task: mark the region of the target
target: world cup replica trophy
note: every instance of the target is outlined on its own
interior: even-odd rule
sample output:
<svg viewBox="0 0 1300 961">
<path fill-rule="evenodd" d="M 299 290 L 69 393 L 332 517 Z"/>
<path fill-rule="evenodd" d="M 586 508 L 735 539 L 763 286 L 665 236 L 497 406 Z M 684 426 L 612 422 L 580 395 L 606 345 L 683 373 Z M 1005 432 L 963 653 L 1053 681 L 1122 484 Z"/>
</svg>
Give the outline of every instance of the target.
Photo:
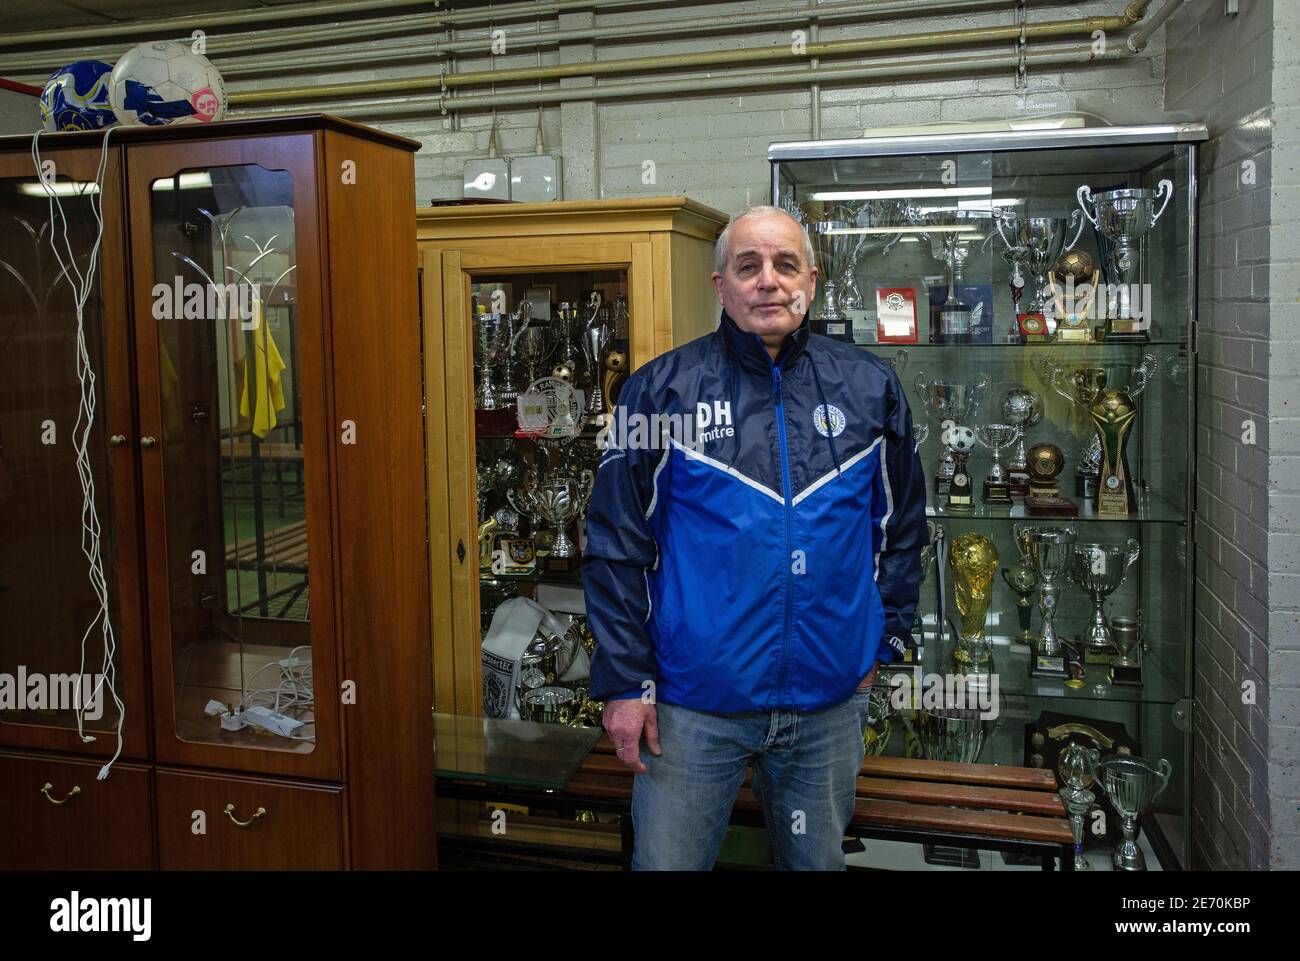
<svg viewBox="0 0 1300 961">
<path fill-rule="evenodd" d="M 1034 292 L 1025 314 L 1043 314 L 1047 296 L 1050 270 L 1061 254 L 1072 249 L 1077 244 L 1083 229 L 1083 218 L 1078 210 L 1071 211 L 1070 219 L 1050 217 L 1018 217 L 1013 210 L 1003 208 L 994 211 L 994 223 L 1007 250 L 1023 250 L 1024 262 L 1034 277 Z M 1067 241 L 1072 230 L 1073 236 Z"/>
<path fill-rule="evenodd" d="M 1166 758 L 1157 763 L 1135 756 L 1115 755 L 1104 759 L 1100 763 L 1102 783 L 1108 797 L 1116 811 L 1120 814 L 1123 839 L 1112 853 L 1112 864 L 1115 870 L 1137 871 L 1146 870 L 1145 857 L 1136 843 L 1138 818 L 1166 788 L 1172 771 L 1172 766 Z"/>
<path fill-rule="evenodd" d="M 1053 626 L 1058 599 L 1058 582 L 1069 570 L 1077 534 L 1074 526 L 1040 526 L 1016 524 L 1013 528 L 1014 538 L 1023 560 L 1031 566 L 1040 579 L 1040 611 L 1043 621 L 1029 667 L 1032 676 L 1063 678 L 1070 677 L 1062 645 Z"/>
<path fill-rule="evenodd" d="M 1119 286 L 1116 302 L 1117 316 L 1106 320 L 1105 340 L 1146 342 L 1150 337 L 1142 321 L 1133 318 L 1130 283 L 1141 279 L 1138 248 L 1141 237 L 1153 228 L 1167 206 L 1174 189 L 1171 179 L 1161 179 L 1156 190 L 1138 188 L 1107 191 L 1093 196 L 1088 185 L 1081 185 L 1077 191 L 1078 204 L 1093 226 L 1110 244 L 1108 263 L 1111 277 Z M 1155 205 L 1163 195 L 1163 201 L 1157 210 Z"/>
<path fill-rule="evenodd" d="M 992 540 L 982 534 L 966 533 L 956 538 L 952 544 L 949 557 L 949 567 L 954 577 L 954 595 L 961 622 L 961 630 L 953 655 L 956 672 L 967 675 L 975 685 L 986 684 L 992 669 L 991 643 L 986 639 L 985 626 L 991 597 L 993 578 L 998 569 L 998 555 Z"/>
<path fill-rule="evenodd" d="M 1088 790 L 1095 781 L 1100 761 L 1100 752 L 1071 741 L 1060 754 L 1058 764 L 1058 774 L 1063 785 L 1059 793 L 1069 814 L 1074 841 L 1074 866 L 1076 871 L 1091 870 L 1091 865 L 1083 855 L 1084 819 L 1095 800 L 1095 794 Z"/>
<path fill-rule="evenodd" d="M 1137 561 L 1140 555 L 1140 544 L 1135 538 L 1129 538 L 1125 545 L 1108 545 L 1096 543 L 1079 544 L 1074 549 L 1071 559 L 1070 574 L 1075 583 L 1090 596 L 1093 606 L 1092 620 L 1083 637 L 1085 661 L 1095 663 L 1108 663 L 1115 650 L 1114 640 L 1104 612 L 1104 599 L 1119 588 L 1124 579 L 1127 568 Z"/>
</svg>

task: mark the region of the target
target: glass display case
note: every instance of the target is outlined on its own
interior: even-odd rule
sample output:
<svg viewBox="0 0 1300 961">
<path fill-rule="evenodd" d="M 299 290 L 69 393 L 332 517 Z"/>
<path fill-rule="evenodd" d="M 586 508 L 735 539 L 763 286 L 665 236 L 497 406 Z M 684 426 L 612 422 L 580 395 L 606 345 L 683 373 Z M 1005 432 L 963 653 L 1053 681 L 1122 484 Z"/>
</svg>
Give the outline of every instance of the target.
<svg viewBox="0 0 1300 961">
<path fill-rule="evenodd" d="M 932 544 L 923 557 L 924 577 L 910 661 L 881 677 L 868 753 L 921 755 L 923 744 L 944 744 L 984 763 L 1049 767 L 1055 771 L 1070 741 L 1099 752 L 1094 811 L 1086 818 L 1089 847 L 1117 845 L 1122 827 L 1104 784 L 1114 757 L 1136 756 L 1152 762 L 1140 824 L 1144 842 L 1165 867 L 1187 863 L 1187 819 L 1190 808 L 1194 448 L 1196 353 L 1196 156 L 1204 125 L 1070 128 L 776 144 L 770 147 L 772 200 L 805 223 L 819 271 L 813 330 L 857 344 L 894 366 L 908 395 L 926 483 Z M 923 735 L 965 693 L 989 707 L 964 724 L 964 746 Z M 1162 791 L 1162 758 L 1172 771 Z"/>
</svg>

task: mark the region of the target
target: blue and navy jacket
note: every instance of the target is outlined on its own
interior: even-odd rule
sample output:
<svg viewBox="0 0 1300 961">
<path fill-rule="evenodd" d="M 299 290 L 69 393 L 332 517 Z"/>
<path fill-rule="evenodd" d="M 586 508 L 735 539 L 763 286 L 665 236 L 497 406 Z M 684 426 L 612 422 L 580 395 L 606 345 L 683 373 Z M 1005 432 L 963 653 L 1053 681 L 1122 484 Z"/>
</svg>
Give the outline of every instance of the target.
<svg viewBox="0 0 1300 961">
<path fill-rule="evenodd" d="M 604 447 L 586 519 L 587 540 L 582 571 L 589 625 L 596 640 L 588 695 L 596 699 L 640 696 L 651 679 L 656 700 L 711 712 L 821 708 L 847 699 L 877 660 L 890 662 L 905 650 L 920 590 L 920 549 L 927 543 L 924 482 L 904 393 L 893 369 L 858 347 L 811 333 L 807 316 L 773 361 L 758 336 L 741 330 L 724 310 L 717 330 L 644 364 L 625 381 Z"/>
</svg>

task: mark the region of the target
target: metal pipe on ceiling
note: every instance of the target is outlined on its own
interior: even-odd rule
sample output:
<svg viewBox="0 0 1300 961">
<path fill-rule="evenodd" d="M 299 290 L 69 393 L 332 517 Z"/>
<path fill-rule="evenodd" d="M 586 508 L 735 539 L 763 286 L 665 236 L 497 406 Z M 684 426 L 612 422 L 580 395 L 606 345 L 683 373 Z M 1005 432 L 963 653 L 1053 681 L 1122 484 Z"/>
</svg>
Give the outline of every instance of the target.
<svg viewBox="0 0 1300 961">
<path fill-rule="evenodd" d="M 1021 27 L 1011 26 L 979 27 L 901 35 L 812 43 L 797 55 L 788 46 L 713 51 L 564 64 L 405 78 L 233 92 L 230 97 L 232 107 L 297 103 L 307 100 L 453 89 L 491 83 L 528 82 L 578 76 L 606 76 L 650 70 L 721 66 L 727 64 L 854 55 L 880 51 L 893 51 L 1020 39 Z M 1123 15 L 1046 22 L 1024 26 L 1024 35 L 1032 41 L 1081 34 L 1091 35 L 1095 31 L 1119 31 L 1133 25 L 1128 10 L 1145 7 L 1150 0 L 1134 0 Z"/>
<path fill-rule="evenodd" d="M 647 98 L 667 95 L 784 86 L 800 86 L 811 82 L 839 83 L 869 80 L 888 80 L 933 75 L 1012 68 L 1020 62 L 1017 52 L 956 58 L 949 56 L 848 67 L 786 68 L 731 73 L 723 77 L 662 81 L 632 82 L 576 88 L 550 88 L 545 90 L 504 94 L 458 95 L 454 97 L 420 96 L 397 101 L 366 104 L 345 101 L 319 106 L 326 111 L 344 117 L 384 118 L 458 111 L 561 103 L 575 101 Z M 1062 51 L 1029 52 L 1025 58 L 1029 66 L 1083 65 L 1129 59 L 1139 56 L 1121 44 L 1112 44 L 1098 56 L 1090 45 Z M 238 117 L 290 115 L 302 111 L 298 106 L 278 109 L 237 112 Z"/>
<path fill-rule="evenodd" d="M 773 26 L 816 21 L 866 20 L 900 13 L 921 16 L 1002 6 L 1000 0 L 877 0 L 871 3 L 845 2 L 819 5 L 814 11 L 790 7 L 788 3 L 732 14 L 683 20 L 658 18 L 640 23 L 606 25 L 589 28 L 510 34 L 510 45 L 526 47 L 605 39 L 673 35 L 718 28 L 737 29 L 768 29 Z M 207 37 L 208 55 L 259 50 L 258 54 L 217 62 L 225 77 L 299 69 L 374 62 L 374 48 L 352 51 L 320 51 L 296 57 L 285 57 L 277 49 L 309 43 L 366 42 L 395 33 L 408 37 L 413 31 L 451 29 L 457 25 L 439 15 L 376 19 L 333 26 L 284 28 Z M 46 76 L 52 64 L 79 58 L 113 60 L 123 52 L 120 45 L 89 47 L 79 44 L 74 49 L 0 55 L 0 72 L 13 76 Z M 385 48 L 384 57 L 431 59 L 443 54 L 482 51 L 490 44 L 490 34 L 447 42 L 432 38 Z M 606 0 L 601 7 L 642 6 L 647 0 Z"/>
</svg>

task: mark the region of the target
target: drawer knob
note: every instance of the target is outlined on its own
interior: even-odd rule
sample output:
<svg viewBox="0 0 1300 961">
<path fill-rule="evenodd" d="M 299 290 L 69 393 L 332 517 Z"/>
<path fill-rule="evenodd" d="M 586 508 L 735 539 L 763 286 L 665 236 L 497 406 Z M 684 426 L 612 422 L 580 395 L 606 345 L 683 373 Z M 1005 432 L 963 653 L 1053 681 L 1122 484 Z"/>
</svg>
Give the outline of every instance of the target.
<svg viewBox="0 0 1300 961">
<path fill-rule="evenodd" d="M 259 806 L 254 814 L 249 819 L 242 821 L 237 818 L 235 814 L 235 805 L 229 802 L 224 809 L 224 812 L 235 825 L 242 828 L 246 828 L 250 826 L 258 819 L 265 816 L 268 813 L 264 807 Z"/>
<path fill-rule="evenodd" d="M 59 805 L 65 804 L 74 797 L 81 793 L 80 787 L 74 785 L 65 797 L 61 800 L 56 800 L 50 793 L 53 787 L 50 782 L 46 782 L 41 788 L 41 792 L 52 804 Z"/>
</svg>

